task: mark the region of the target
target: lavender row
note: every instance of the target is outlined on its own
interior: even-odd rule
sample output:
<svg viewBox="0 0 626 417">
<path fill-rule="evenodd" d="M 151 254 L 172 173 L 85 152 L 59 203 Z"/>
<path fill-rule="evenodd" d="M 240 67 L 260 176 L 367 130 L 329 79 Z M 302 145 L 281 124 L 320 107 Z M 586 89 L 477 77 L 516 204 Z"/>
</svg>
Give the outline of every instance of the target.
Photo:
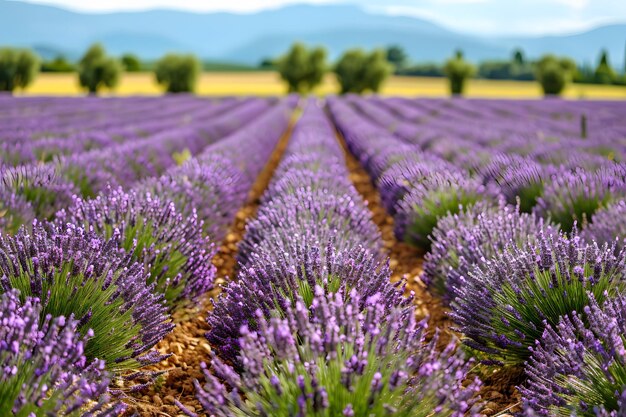
<svg viewBox="0 0 626 417">
<path fill-rule="evenodd" d="M 208 147 L 202 154 L 178 167 L 173 168 L 160 177 L 153 177 L 141 182 L 128 191 L 111 187 L 93 199 L 74 198 L 70 207 L 56 214 L 57 222 L 81 225 L 108 239 L 113 239 L 135 260 L 141 262 L 150 273 L 149 284 L 155 283 L 157 291 L 163 294 L 171 311 L 195 304 L 201 296 L 214 287 L 215 269 L 211 262 L 237 211 L 243 204 L 255 178 L 267 161 L 278 139 L 287 126 L 293 105 L 292 99 L 270 110 L 264 115 L 225 138 L 219 143 Z"/>
<path fill-rule="evenodd" d="M 144 119 L 146 115 L 152 115 L 156 117 L 179 113 L 177 107 L 181 110 L 190 109 L 198 105 L 205 107 L 211 107 L 214 102 L 189 96 L 168 97 L 161 100 L 156 98 L 136 97 L 124 99 L 109 98 L 105 99 L 92 97 L 82 98 L 20 98 L 0 103 L 0 141 L 12 143 L 22 140 L 36 141 L 48 137 L 65 138 L 80 132 L 114 129 L 116 126 L 133 124 Z"/>
<path fill-rule="evenodd" d="M 128 121 L 119 120 L 113 125 L 90 130 L 82 128 L 76 132 L 66 135 L 50 135 L 37 139 L 17 136 L 12 140 L 4 140 L 0 145 L 2 152 L 2 160 L 0 164 L 13 166 L 36 162 L 49 162 L 58 157 L 85 152 L 95 149 L 101 150 L 105 148 L 155 135 L 160 132 L 186 125 L 195 119 L 202 119 L 214 117 L 229 110 L 238 103 L 234 100 L 227 100 L 220 104 L 211 104 L 198 100 L 190 100 L 186 102 L 177 102 L 167 103 L 149 113 L 149 117 L 133 115 Z M 96 118 L 102 113 L 106 114 L 110 111 L 107 106 L 103 106 L 92 117 Z M 38 114 L 32 118 L 43 117 L 45 115 Z"/>
<path fill-rule="evenodd" d="M 0 228 L 10 231 L 15 231 L 15 226 L 24 223 L 28 224 L 33 217 L 41 219 L 51 219 L 57 211 L 71 204 L 73 195 L 79 195 L 86 198 L 95 196 L 109 187 L 114 188 L 131 186 L 141 179 L 160 175 L 169 168 L 181 162 L 177 154 L 185 151 L 190 154 L 195 154 L 237 129 L 241 123 L 253 119 L 266 111 L 270 106 L 268 101 L 257 99 L 247 101 L 230 112 L 212 119 L 196 121 L 185 126 L 167 130 L 150 137 L 108 148 L 65 157 L 54 163 L 42 165 L 32 165 L 8 169 L 2 175 L 0 193 L 4 197 L 1 203 L 3 214 L 0 218 Z"/>
<path fill-rule="evenodd" d="M 435 411 L 442 415 L 460 416 L 472 408 L 471 398 L 478 386 L 477 381 L 462 387 L 468 367 L 452 345 L 442 354 L 435 354 L 436 339 L 426 344 L 424 338 L 424 323 L 416 323 L 410 300 L 402 297 L 402 289 L 390 283 L 390 271 L 385 263 L 380 263 L 380 237 L 365 205 L 352 185 L 333 131 L 323 112 L 311 100 L 292 135 L 292 140 L 260 207 L 257 219 L 250 223 L 240 250 L 240 271 L 237 282 L 227 285 L 208 319 L 211 329 L 207 337 L 216 351 L 209 368 L 204 366 L 206 383 L 196 385 L 198 399 L 209 414 L 219 416 L 257 412 L 267 415 L 311 415 L 319 413 L 348 416 L 371 414 L 407 416 Z"/>
<path fill-rule="evenodd" d="M 351 152 L 358 158 L 370 175 L 381 194 L 381 201 L 388 212 L 394 216 L 396 236 L 400 239 L 425 249 L 430 247 L 429 236 L 437 224 L 439 218 L 449 213 L 457 213 L 460 206 L 468 206 L 482 199 L 497 200 L 499 192 L 494 187 L 486 186 L 479 180 L 471 177 L 462 169 L 436 155 L 423 152 L 415 146 L 407 144 L 360 115 L 342 99 L 329 100 L 329 107 L 338 128 L 344 137 Z"/>
<path fill-rule="evenodd" d="M 622 164 L 606 160 L 590 166 L 588 157 L 573 156 L 565 165 L 553 160 L 547 164 L 520 157 L 514 152 L 503 155 L 496 150 L 473 174 L 486 186 L 496 186 L 502 194 L 494 200 L 486 190 L 484 198 L 459 206 L 458 210 L 442 214 L 430 236 L 432 247 L 426 255 L 422 280 L 451 307 L 450 315 L 471 351 L 488 366 L 524 366 L 528 378 L 520 386 L 524 415 L 621 415 L 626 409 L 624 386 L 624 342 L 621 334 L 626 326 L 626 310 L 623 298 L 626 287 L 624 268 L 626 253 L 621 248 L 624 236 L 619 227 L 623 220 L 624 177 Z M 397 171 L 394 166 L 401 166 L 409 158 L 392 156 L 380 162 L 374 148 L 397 143 L 399 136 L 392 136 L 378 125 L 366 122 L 344 103 L 332 103 L 331 107 L 340 126 L 352 134 L 349 128 L 361 123 L 360 140 L 354 147 L 372 173 L 380 172 L 378 182 L 382 192 L 402 193 L 404 188 L 426 179 L 420 160 L 439 157 L 438 168 L 448 171 L 462 165 L 453 153 L 445 160 L 433 148 L 411 145 L 421 157 Z M 375 106 L 355 104 L 373 120 L 385 124 L 387 115 L 371 117 L 377 110 Z M 406 207 L 401 203 L 387 207 L 397 215 Z M 525 144 L 541 153 L 542 140 Z M 582 239 L 577 233 L 575 221 L 584 226 Z M 418 213 L 428 202 L 414 204 L 412 209 Z M 601 140 L 590 139 L 589 148 L 602 144 Z M 561 138 L 563 142 L 577 149 L 577 142 Z M 507 204 L 526 197 L 517 207 Z M 461 148 L 461 141 L 451 138 L 457 148 Z M 480 114 L 481 108 L 465 109 Z M 478 152 L 491 150 L 477 145 Z M 392 167 L 378 168 L 391 161 Z M 409 151 L 404 140 L 400 147 Z M 373 142 L 377 135 L 383 144 Z"/>
<path fill-rule="evenodd" d="M 158 180 L 142 183 L 126 194 L 120 189 L 110 190 L 89 201 L 75 197 L 73 206 L 55 223 L 35 222 L 30 231 L 23 227 L 15 236 L 0 233 L 0 336 L 0 375 L 2 399 L 0 409 L 12 415 L 26 415 L 34 410 L 56 415 L 109 417 L 118 415 L 125 408 L 119 401 L 126 393 L 142 389 L 161 374 L 142 370 L 146 366 L 169 357 L 152 349 L 173 327 L 169 318 L 168 290 L 181 290 L 183 295 L 196 299 L 201 295 L 189 291 L 187 284 L 195 290 L 204 290 L 183 275 L 211 261 L 199 251 L 211 252 L 211 241 L 194 241 L 194 236 L 203 235 L 194 204 L 203 202 L 186 198 L 173 189 L 168 191 L 178 199 L 168 202 L 150 194 L 151 185 L 157 184 L 164 189 L 175 182 L 182 184 L 196 166 L 206 174 L 215 175 L 214 184 L 221 186 L 220 202 L 228 208 L 229 221 L 217 218 L 217 222 L 233 221 L 235 205 L 241 205 L 251 185 L 248 175 L 261 170 L 263 154 L 267 158 L 287 124 L 295 101 L 291 98 L 223 140 L 233 147 L 242 147 L 228 152 L 226 145 L 214 146 L 222 157 L 219 165 L 211 165 L 211 151 L 170 171 Z M 197 183 L 197 193 L 211 193 L 211 184 Z M 178 206 L 182 202 L 195 221 L 189 221 Z M 230 181 L 234 189 L 231 195 L 220 180 Z M 180 259 L 190 254 L 186 250 L 195 250 L 194 258 Z M 156 265 L 163 268 L 153 276 Z M 247 156 L 256 154 L 249 165 Z M 130 250 L 123 245 L 132 241 Z M 227 165 L 231 167 L 225 172 L 221 170 Z"/>
</svg>

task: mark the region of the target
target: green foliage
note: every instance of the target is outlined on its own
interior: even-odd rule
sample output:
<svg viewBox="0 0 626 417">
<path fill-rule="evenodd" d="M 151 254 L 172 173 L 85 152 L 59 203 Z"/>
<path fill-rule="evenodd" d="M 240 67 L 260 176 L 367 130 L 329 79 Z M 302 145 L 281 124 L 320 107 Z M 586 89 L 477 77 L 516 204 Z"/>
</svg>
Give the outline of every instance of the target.
<svg viewBox="0 0 626 417">
<path fill-rule="evenodd" d="M 560 95 L 568 83 L 575 77 L 577 70 L 575 62 L 568 58 L 559 58 L 553 55 L 545 55 L 536 63 L 536 75 L 537 79 L 541 85 L 545 95 Z"/>
<path fill-rule="evenodd" d="M 78 318 L 89 317 L 87 325 L 80 326 L 78 330 L 84 336 L 90 328 L 94 331 L 94 335 L 85 347 L 85 356 L 89 359 L 104 359 L 108 369 L 115 372 L 136 368 L 136 361 L 127 359 L 116 361 L 121 358 L 129 358 L 134 351 L 128 342 L 139 336 L 140 324 L 133 324 L 132 310 L 124 308 L 124 299 L 115 296 L 119 290 L 119 286 L 107 284 L 115 281 L 124 270 L 105 269 L 96 275 L 92 274 L 89 279 L 85 279 L 85 272 L 81 266 L 85 262 L 68 259 L 53 271 L 53 276 L 41 281 L 43 294 L 47 294 L 47 301 L 42 311 L 42 318 L 48 313 L 54 317 L 62 316 L 69 317 L 73 315 Z M 20 290 L 20 298 L 32 296 L 31 277 L 37 274 L 38 268 L 36 260 L 30 259 L 21 264 L 22 269 L 7 277 L 12 287 Z M 124 329 L 124 337 L 120 337 L 119 329 Z"/>
<path fill-rule="evenodd" d="M 523 53 L 524 52 L 520 49 L 515 49 L 513 55 L 513 63 L 519 66 L 521 66 L 525 65 L 525 59 Z"/>
<path fill-rule="evenodd" d="M 396 72 L 402 69 L 407 65 L 408 61 L 408 56 L 402 47 L 397 45 L 393 45 L 386 49 L 386 57 L 388 62 L 393 65 L 396 70 Z"/>
<path fill-rule="evenodd" d="M 605 49 L 601 53 L 600 61 L 595 71 L 594 76 L 595 81 L 600 84 L 611 84 L 617 79 L 617 75 L 613 68 L 610 65 L 608 57 L 608 53 Z"/>
<path fill-rule="evenodd" d="M 481 78 L 507 80 L 532 80 L 535 78 L 531 65 L 525 59 L 521 50 L 517 49 L 514 52 L 510 61 L 485 61 L 480 63 L 478 70 L 478 74 Z"/>
<path fill-rule="evenodd" d="M 369 54 L 360 49 L 353 49 L 345 52 L 336 64 L 335 71 L 339 83 L 341 87 L 340 94 L 352 93 L 356 93 L 360 94 L 367 91 L 378 92 L 382 84 L 391 73 L 393 69 L 387 60 L 385 51 L 381 50 L 375 50 Z"/>
<path fill-rule="evenodd" d="M 322 356 L 308 344 L 299 345 L 295 347 L 301 360 L 294 364 L 293 361 L 277 359 L 267 361 L 259 382 L 261 390 L 247 392 L 246 406 L 255 411 L 258 403 L 266 410 L 271 410 L 274 416 L 293 416 L 299 399 L 302 395 L 302 391 L 296 382 L 301 375 L 307 392 L 314 392 L 316 387 L 324 387 L 328 395 L 328 407 L 312 413 L 308 411 L 307 416 L 342 416 L 350 404 L 354 416 L 382 416 L 391 414 L 389 410 L 394 409 L 393 416 L 429 416 L 438 404 L 435 396 L 406 395 L 406 386 L 401 384 L 394 386 L 389 381 L 394 377 L 394 372 L 407 362 L 411 352 L 402 349 L 394 350 L 394 343 L 381 343 L 380 339 L 384 337 L 385 333 L 374 338 L 368 345 L 367 358 L 377 359 L 364 361 L 364 367 L 358 377 L 353 376 L 352 389 L 345 387 L 344 365 L 360 351 L 353 341 L 342 343 L 342 349 L 337 351 L 337 355 L 328 359 Z M 372 386 L 376 376 L 383 382 L 373 402 Z M 319 379 L 314 380 L 304 363 L 316 367 Z M 256 415 L 256 413 L 249 414 L 235 408 L 233 416 Z M 278 384 L 272 382 L 270 375 L 276 375 Z M 280 393 L 273 388 L 277 385 L 283 388 Z M 312 400 L 308 400 L 308 410 L 312 409 Z M 441 415 L 448 415 L 442 411 Z"/>
<path fill-rule="evenodd" d="M 402 75 L 414 76 L 435 77 L 442 77 L 445 75 L 442 66 L 436 63 L 426 63 L 413 65 L 396 71 L 397 74 Z"/>
<path fill-rule="evenodd" d="M 507 339 L 516 342 L 507 345 L 502 361 L 511 364 L 522 364 L 530 355 L 529 347 L 533 347 L 536 340 L 540 340 L 546 323 L 554 327 L 558 324 L 560 317 L 576 312 L 582 312 L 589 303 L 589 292 L 593 295 L 599 303 L 603 302 L 606 294 L 611 296 L 624 290 L 624 284 L 613 278 L 619 271 L 606 270 L 601 273 L 599 279 L 592 284 L 590 280 L 568 279 L 566 275 L 572 271 L 561 271 L 558 267 L 553 270 L 542 270 L 528 271 L 527 276 L 520 284 L 514 287 L 509 282 L 502 286 L 501 292 L 493 293 L 496 307 L 493 313 L 492 325 L 498 335 L 504 335 Z M 583 265 L 583 277 L 593 277 L 596 266 L 590 261 Z"/>
<path fill-rule="evenodd" d="M 155 68 L 155 74 L 157 82 L 164 87 L 168 93 L 182 93 L 194 91 L 202 68 L 199 59 L 192 54 L 185 55 L 171 54 L 167 54 L 156 63 Z"/>
<path fill-rule="evenodd" d="M 31 50 L 6 48 L 0 50 L 0 91 L 13 91 L 18 88 L 25 88 L 35 79 L 39 71 L 39 59 Z"/>
<path fill-rule="evenodd" d="M 459 213 L 463 207 L 470 207 L 480 200 L 480 197 L 475 193 L 458 190 L 445 189 L 443 190 L 434 190 L 428 193 L 425 197 L 422 204 L 414 204 L 410 222 L 404 238 L 407 243 L 414 246 L 425 250 L 429 250 L 432 242 L 429 238 L 436 226 L 439 220 L 447 215 Z"/>
<path fill-rule="evenodd" d="M 275 60 L 270 58 L 265 58 L 263 59 L 262 59 L 258 66 L 259 69 L 269 69 L 273 70 L 277 69 L 278 65 L 278 61 Z"/>
<path fill-rule="evenodd" d="M 289 92 L 296 92 L 302 94 L 310 93 L 316 86 L 320 84 L 327 69 L 326 58 L 326 50 L 320 47 L 310 50 L 304 45 L 300 43 L 296 43 L 291 48 L 276 64 L 281 77 L 288 85 Z"/>
<path fill-rule="evenodd" d="M 72 72 L 76 70 L 76 66 L 70 62 L 63 56 L 58 56 L 53 59 L 48 61 L 44 61 L 41 65 L 41 72 L 46 72 L 65 73 Z"/>
<path fill-rule="evenodd" d="M 475 69 L 472 65 L 464 60 L 462 51 L 457 50 L 454 58 L 448 60 L 444 67 L 444 72 L 449 79 L 451 95 L 461 95 L 463 92 L 465 87 L 465 83 L 468 78 L 474 75 Z"/>
<path fill-rule="evenodd" d="M 88 90 L 93 95 L 103 88 L 113 88 L 118 84 L 122 68 L 120 63 L 115 59 L 106 55 L 106 51 L 101 44 L 94 44 L 88 49 L 79 62 L 78 67 L 80 85 Z"/>
<path fill-rule="evenodd" d="M 121 56 L 121 61 L 122 65 L 125 71 L 130 72 L 139 72 L 141 69 L 141 62 L 137 56 L 133 54 L 128 53 Z"/>
</svg>

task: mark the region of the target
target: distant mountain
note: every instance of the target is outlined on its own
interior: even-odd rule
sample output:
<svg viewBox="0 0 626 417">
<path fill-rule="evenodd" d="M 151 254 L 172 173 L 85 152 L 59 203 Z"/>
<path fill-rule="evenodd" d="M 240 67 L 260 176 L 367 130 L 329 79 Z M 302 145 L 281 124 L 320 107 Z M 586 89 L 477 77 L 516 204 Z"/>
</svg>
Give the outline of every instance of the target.
<svg viewBox="0 0 626 417">
<path fill-rule="evenodd" d="M 32 47 L 49 57 L 57 51 L 75 59 L 93 42 L 101 41 L 113 55 L 132 51 L 146 59 L 153 59 L 172 51 L 193 52 L 205 59 L 224 60 L 255 65 L 264 58 L 274 57 L 282 53 L 296 40 L 327 46 L 332 59 L 349 47 L 370 48 L 398 44 L 404 47 L 414 61 L 441 61 L 452 54 L 454 49 L 461 48 L 470 60 L 508 57 L 514 47 L 521 47 L 532 57 L 547 52 L 563 53 L 571 56 L 580 62 L 595 62 L 600 49 L 607 48 L 614 63 L 622 62 L 626 24 L 601 27 L 582 34 L 533 38 L 482 38 L 449 30 L 426 20 L 410 17 L 371 14 L 354 5 L 296 5 L 249 14 L 221 13 L 194 13 L 170 10 L 157 10 L 98 14 L 76 12 L 56 7 L 8 0 L 0 0 L 0 45 Z"/>
</svg>

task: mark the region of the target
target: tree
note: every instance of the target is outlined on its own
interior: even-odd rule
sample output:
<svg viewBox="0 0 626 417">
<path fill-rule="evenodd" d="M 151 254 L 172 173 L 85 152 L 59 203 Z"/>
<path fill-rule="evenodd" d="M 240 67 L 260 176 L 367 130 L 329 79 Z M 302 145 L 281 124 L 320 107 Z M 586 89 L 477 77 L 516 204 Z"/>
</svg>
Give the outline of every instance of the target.
<svg viewBox="0 0 626 417">
<path fill-rule="evenodd" d="M 310 50 L 304 45 L 300 43 L 295 43 L 290 49 L 277 63 L 277 68 L 282 78 L 288 85 L 288 91 L 303 94 L 311 92 L 316 86 L 320 84 L 327 69 L 325 49 L 318 47 Z"/>
<path fill-rule="evenodd" d="M 168 93 L 176 93 L 193 92 L 202 69 L 201 64 L 197 57 L 191 54 L 186 55 L 172 54 L 167 54 L 155 63 L 155 74 L 157 82 L 164 87 Z"/>
<path fill-rule="evenodd" d="M 39 71 L 39 59 L 31 50 L 6 48 L 0 50 L 0 91 L 7 91 L 11 92 L 18 88 L 25 88 L 35 79 Z"/>
<path fill-rule="evenodd" d="M 537 79 L 541 85 L 545 95 L 557 95 L 561 94 L 565 87 L 574 77 L 577 71 L 576 65 L 574 61 L 568 58 L 559 58 L 553 55 L 544 55 L 536 64 L 536 71 Z"/>
<path fill-rule="evenodd" d="M 387 61 L 393 65 L 396 71 L 396 72 L 401 70 L 406 67 L 408 61 L 408 57 L 406 53 L 403 48 L 397 45 L 393 45 L 388 47 L 386 51 L 386 57 Z"/>
<path fill-rule="evenodd" d="M 606 50 L 602 50 L 598 66 L 597 66 L 594 74 L 594 78 L 597 83 L 604 84 L 611 84 L 615 81 L 617 77 L 616 73 L 609 63 L 608 53 Z"/>
<path fill-rule="evenodd" d="M 41 72 L 72 72 L 76 70 L 75 65 L 69 62 L 64 56 L 60 55 L 49 61 L 44 61 L 41 65 Z"/>
<path fill-rule="evenodd" d="M 114 88 L 118 83 L 122 69 L 119 61 L 111 57 L 107 56 L 104 47 L 100 44 L 94 44 L 88 49 L 79 62 L 78 67 L 80 85 L 88 90 L 90 94 L 95 94 L 103 88 Z"/>
<path fill-rule="evenodd" d="M 130 72 L 139 72 L 141 69 L 141 63 L 138 57 L 133 54 L 128 53 L 121 56 L 121 61 L 122 65 L 125 71 Z"/>
<path fill-rule="evenodd" d="M 447 61 L 444 67 L 444 72 L 449 80 L 450 90 L 452 95 L 461 95 L 464 90 L 466 80 L 475 73 L 475 68 L 469 63 L 464 60 L 462 51 L 457 50 L 454 57 Z"/>
<path fill-rule="evenodd" d="M 525 64 L 525 59 L 522 50 L 518 48 L 514 50 L 513 57 L 513 63 L 516 65 L 520 66 L 524 66 Z"/>
<path fill-rule="evenodd" d="M 368 54 L 360 49 L 353 49 L 345 52 L 335 66 L 335 71 L 339 83 L 341 87 L 340 94 L 352 93 L 356 93 L 360 94 L 366 91 L 378 92 L 382 84 L 391 73 L 393 69 L 387 60 L 386 52 L 382 50 L 376 50 Z"/>
</svg>

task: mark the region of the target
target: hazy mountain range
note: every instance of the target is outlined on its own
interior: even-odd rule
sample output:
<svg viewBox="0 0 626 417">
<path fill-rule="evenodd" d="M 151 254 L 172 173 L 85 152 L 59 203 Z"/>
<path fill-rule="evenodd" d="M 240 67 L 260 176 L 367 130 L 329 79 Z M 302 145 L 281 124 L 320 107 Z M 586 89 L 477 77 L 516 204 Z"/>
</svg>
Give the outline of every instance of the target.
<svg viewBox="0 0 626 417">
<path fill-rule="evenodd" d="M 601 27 L 579 34 L 566 34 L 559 36 L 509 38 L 481 37 L 453 31 L 423 19 L 412 17 L 371 14 L 354 5 L 296 5 L 249 14 L 219 13 L 195 13 L 171 10 L 158 10 L 96 14 L 71 11 L 56 7 L 8 0 L 0 0 L 0 45 L 33 47 L 47 59 L 61 53 L 75 59 L 93 42 L 101 41 L 113 55 L 131 51 L 146 59 L 152 59 L 172 51 L 192 52 L 206 59 L 255 64 L 266 58 L 281 55 L 295 40 L 326 46 L 332 59 L 349 47 L 371 48 L 397 44 L 403 46 L 413 61 L 441 61 L 451 55 L 454 49 L 461 48 L 470 60 L 479 60 L 509 57 L 513 48 L 521 47 L 530 58 L 548 52 L 569 55 L 581 63 L 595 63 L 602 47 L 608 50 L 614 66 L 623 68 L 626 37 L 626 23 Z"/>
</svg>

